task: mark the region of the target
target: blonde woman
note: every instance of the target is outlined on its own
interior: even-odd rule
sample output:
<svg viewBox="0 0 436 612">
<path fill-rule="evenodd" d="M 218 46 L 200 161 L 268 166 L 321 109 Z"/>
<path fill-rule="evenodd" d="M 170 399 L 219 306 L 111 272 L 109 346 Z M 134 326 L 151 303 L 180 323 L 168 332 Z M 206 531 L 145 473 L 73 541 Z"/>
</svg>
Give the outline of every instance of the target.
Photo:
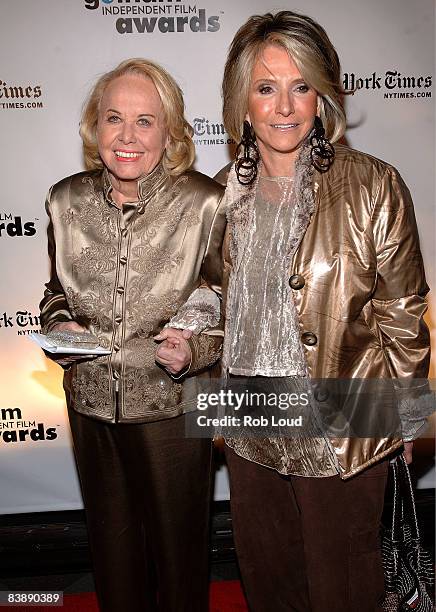
<svg viewBox="0 0 436 612">
<path fill-rule="evenodd" d="M 223 78 L 224 121 L 227 131 L 240 145 L 236 162 L 225 177 L 228 225 L 224 248 L 226 319 L 223 365 L 229 376 L 264 377 L 285 389 L 289 381 L 301 379 L 394 379 L 403 386 L 404 405 L 399 403 L 403 435 L 378 433 L 376 423 L 363 434 L 337 437 L 327 430 L 325 436 L 274 439 L 227 439 L 226 455 L 229 468 L 234 535 L 245 587 L 252 612 L 312 611 L 373 612 L 380 607 L 384 591 L 378 536 L 389 457 L 403 446 L 410 459 L 412 443 L 424 421 L 411 414 L 407 390 L 412 378 L 426 378 L 429 364 L 429 333 L 424 321 L 426 285 L 410 193 L 396 170 L 388 164 L 337 143 L 345 130 L 339 58 L 324 29 L 311 18 L 288 11 L 251 17 L 236 34 L 231 44 Z M 386 409 L 377 396 L 372 395 L 362 410 Z"/>
<path fill-rule="evenodd" d="M 46 206 L 49 217 L 49 250 L 52 272 L 40 307 L 43 332 L 92 332 L 111 355 L 81 360 L 68 355 L 56 360 L 66 368 L 64 381 L 74 446 L 84 499 L 100 609 L 104 612 L 159 610 L 167 612 L 203 612 L 208 609 L 208 531 L 211 449 L 210 440 L 185 439 L 184 413 L 193 407 L 195 400 L 186 388 L 195 381 L 195 373 L 217 360 L 222 338 L 202 333 L 187 342 L 181 337 L 160 347 L 162 364 L 167 365 L 167 353 L 176 353 L 175 367 L 164 369 L 155 362 L 156 344 L 153 337 L 159 334 L 186 299 L 206 279 L 216 285 L 220 276 L 220 251 L 225 219 L 219 210 L 223 189 L 203 174 L 189 170 L 195 156 L 191 128 L 185 119 L 182 93 L 166 70 L 145 59 L 130 59 L 102 76 L 95 85 L 83 110 L 81 133 L 87 171 L 65 178 L 50 189 Z M 219 321 L 219 307 L 203 302 L 200 289 L 197 293 L 198 309 L 207 308 L 211 327 Z M 182 370 L 186 378 L 174 379 L 170 372 Z"/>
</svg>

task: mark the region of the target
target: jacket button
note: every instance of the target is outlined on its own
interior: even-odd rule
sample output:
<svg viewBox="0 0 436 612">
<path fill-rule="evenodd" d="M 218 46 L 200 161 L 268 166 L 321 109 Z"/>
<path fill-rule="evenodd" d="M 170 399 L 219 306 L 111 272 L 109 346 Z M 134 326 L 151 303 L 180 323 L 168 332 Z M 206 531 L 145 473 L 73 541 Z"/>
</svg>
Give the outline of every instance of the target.
<svg viewBox="0 0 436 612">
<path fill-rule="evenodd" d="M 115 323 L 118 325 L 122 323 L 123 319 L 123 317 L 118 315 L 118 316 L 115 317 Z"/>
<path fill-rule="evenodd" d="M 119 286 L 116 291 L 118 291 L 116 292 L 120 295 L 124 294 L 124 287 L 120 286 Z"/>
<path fill-rule="evenodd" d="M 318 340 L 317 337 L 314 333 L 310 332 L 304 332 L 301 337 L 302 341 L 305 345 L 312 346 L 316 345 Z"/>
<path fill-rule="evenodd" d="M 118 344 L 114 344 L 113 348 L 115 352 L 118 352 L 120 350 L 120 346 Z"/>
<path fill-rule="evenodd" d="M 120 377 L 120 373 L 118 371 L 114 370 L 112 374 L 112 378 L 115 380 L 118 380 Z"/>
<path fill-rule="evenodd" d="M 121 231 L 121 235 L 124 239 L 128 234 L 128 230 L 127 228 L 123 228 Z"/>
<path fill-rule="evenodd" d="M 292 289 L 297 290 L 301 289 L 303 288 L 305 284 L 305 280 L 303 276 L 298 274 L 293 274 L 289 279 L 289 284 Z"/>
<path fill-rule="evenodd" d="M 120 256 L 120 262 L 123 266 L 124 265 L 127 263 L 127 258 L 126 256 L 122 256 L 121 258 Z"/>
</svg>

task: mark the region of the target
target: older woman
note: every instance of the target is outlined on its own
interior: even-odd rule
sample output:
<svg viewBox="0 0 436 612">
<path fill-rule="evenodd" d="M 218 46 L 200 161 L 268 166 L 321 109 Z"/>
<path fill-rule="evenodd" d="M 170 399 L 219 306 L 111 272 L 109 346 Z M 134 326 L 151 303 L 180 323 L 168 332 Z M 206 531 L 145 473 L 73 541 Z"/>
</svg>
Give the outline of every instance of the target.
<svg viewBox="0 0 436 612">
<path fill-rule="evenodd" d="M 125 61 L 97 81 L 85 106 L 80 129 L 88 171 L 65 178 L 50 189 L 46 206 L 50 221 L 48 230 L 51 274 L 41 305 L 41 320 L 44 332 L 92 332 L 111 355 L 82 360 L 66 355 L 57 360 L 67 368 L 64 380 L 72 433 L 84 499 L 100 608 L 106 612 L 158 610 L 177 612 L 205 611 L 208 606 L 208 527 L 211 451 L 210 440 L 186 439 L 183 413 L 193 408 L 195 399 L 188 387 L 195 387 L 195 373 L 217 360 L 221 342 L 219 331 L 194 336 L 188 343 L 173 330 L 161 350 L 163 362 L 168 351 L 175 350 L 177 371 L 185 369 L 186 381 L 174 379 L 155 362 L 156 343 L 152 337 L 165 338 L 170 332 L 159 333 L 188 297 L 206 278 L 212 286 L 220 281 L 219 253 L 225 217 L 218 211 L 223 189 L 206 176 L 189 170 L 194 158 L 191 126 L 185 120 L 182 93 L 172 78 L 160 66 L 140 58 Z M 211 326 L 216 324 L 220 314 L 212 302 L 203 301 L 197 289 L 197 312 L 207 310 Z"/>
<path fill-rule="evenodd" d="M 383 596 L 383 579 L 378 538 L 389 457 L 403 446 L 410 459 L 412 443 L 424 421 L 411 411 L 418 403 L 426 384 L 410 380 L 427 376 L 429 360 L 429 334 L 424 322 L 426 285 L 412 204 L 408 190 L 395 168 L 383 162 L 335 142 L 345 131 L 339 58 L 324 29 L 309 17 L 286 11 L 251 17 L 236 34 L 229 50 L 223 81 L 224 121 L 228 133 L 239 142 L 236 162 L 217 177 L 225 184 L 228 223 L 224 246 L 223 296 L 227 311 L 222 366 L 232 382 L 253 389 L 287 393 L 311 388 L 306 381 L 319 378 L 318 393 L 310 393 L 298 408 L 306 423 L 300 435 L 252 437 L 247 435 L 226 437 L 226 456 L 229 469 L 234 537 L 244 584 L 251 612 L 375 612 Z M 370 378 L 396 381 L 402 430 L 396 431 L 390 384 L 367 389 Z M 367 398 L 352 389 L 356 382 Z"/>
</svg>

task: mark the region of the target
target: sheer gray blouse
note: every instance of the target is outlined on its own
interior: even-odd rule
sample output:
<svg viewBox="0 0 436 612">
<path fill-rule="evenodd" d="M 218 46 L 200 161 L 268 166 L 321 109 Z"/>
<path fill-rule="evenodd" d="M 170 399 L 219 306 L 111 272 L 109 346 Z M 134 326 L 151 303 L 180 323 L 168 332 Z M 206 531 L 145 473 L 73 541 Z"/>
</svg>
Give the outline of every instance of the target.
<svg viewBox="0 0 436 612">
<path fill-rule="evenodd" d="M 305 376 L 305 363 L 298 325 L 298 320 L 291 290 L 288 283 L 288 273 L 293 253 L 289 253 L 290 243 L 290 231 L 295 200 L 292 177 L 277 177 L 271 178 L 261 177 L 259 182 L 254 205 L 254 216 L 244 255 L 244 259 L 239 269 L 234 311 L 235 329 L 230 348 L 229 371 L 232 375 L 253 376 L 259 375 L 279 377 L 288 376 Z"/>
</svg>

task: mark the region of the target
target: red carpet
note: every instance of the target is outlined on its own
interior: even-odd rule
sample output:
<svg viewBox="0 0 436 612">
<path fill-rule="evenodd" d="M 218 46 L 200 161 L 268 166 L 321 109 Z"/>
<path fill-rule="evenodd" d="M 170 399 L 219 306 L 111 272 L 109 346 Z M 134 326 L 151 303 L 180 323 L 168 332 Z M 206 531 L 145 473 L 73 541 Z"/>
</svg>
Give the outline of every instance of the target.
<svg viewBox="0 0 436 612">
<path fill-rule="evenodd" d="M 239 581 L 221 581 L 219 582 L 212 582 L 210 590 L 210 612 L 249 612 L 242 591 Z M 62 612 L 98 612 L 97 600 L 94 593 L 83 593 L 81 594 L 64 595 L 64 605 L 61 607 L 52 607 L 28 606 L 18 607 L 2 606 L 0 610 L 6 610 L 24 612 L 36 612 L 52 610 L 54 611 L 59 610 Z"/>
<path fill-rule="evenodd" d="M 239 581 L 221 581 L 219 582 L 212 582 L 210 590 L 210 612 L 248 612 L 248 608 Z"/>
</svg>

